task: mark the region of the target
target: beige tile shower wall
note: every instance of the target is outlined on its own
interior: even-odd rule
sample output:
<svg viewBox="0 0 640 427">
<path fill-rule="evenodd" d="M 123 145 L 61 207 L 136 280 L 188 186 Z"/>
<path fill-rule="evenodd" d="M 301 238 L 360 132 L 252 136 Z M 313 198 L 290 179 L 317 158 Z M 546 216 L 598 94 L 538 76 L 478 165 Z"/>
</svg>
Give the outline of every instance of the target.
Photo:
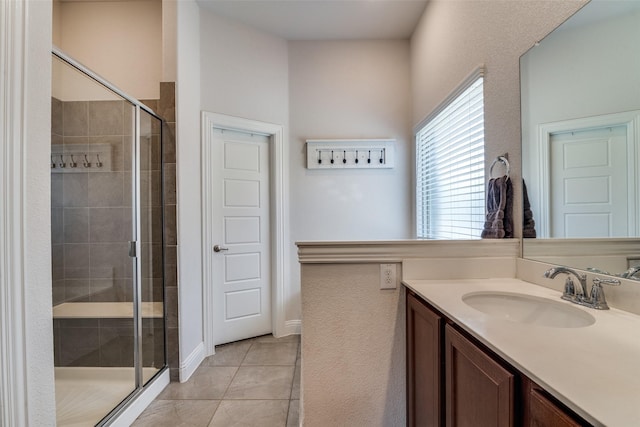
<svg viewBox="0 0 640 427">
<path fill-rule="evenodd" d="M 140 206 L 141 214 L 141 235 L 142 269 L 141 298 L 142 302 L 162 301 L 163 297 L 162 274 L 162 229 L 163 225 L 162 218 L 163 201 L 162 186 L 162 163 L 160 137 L 160 123 L 145 111 L 141 111 L 140 126 L 141 130 L 140 147 L 140 172 L 141 194 Z M 157 111 L 158 100 L 144 101 L 153 111 Z"/>
<path fill-rule="evenodd" d="M 178 321 L 178 293 L 177 270 L 177 229 L 176 214 L 177 202 L 176 179 L 176 145 L 175 82 L 161 82 L 160 87 L 160 96 L 157 113 L 165 119 L 163 131 L 164 191 L 165 235 L 165 272 L 166 298 L 165 302 L 167 311 L 167 337 L 168 359 L 172 381 L 179 381 L 179 356 Z"/>
<path fill-rule="evenodd" d="M 69 301 L 132 301 L 132 284 L 131 261 L 128 256 L 126 242 L 131 239 L 131 128 L 132 106 L 122 101 L 64 102 L 53 98 L 52 103 L 52 144 L 61 144 L 73 151 L 80 151 L 94 144 L 108 145 L 113 155 L 110 170 L 68 173 L 52 173 L 52 253 L 54 280 L 53 286 L 54 304 Z M 165 249 L 167 284 L 175 286 L 175 220 L 171 221 L 171 203 L 175 212 L 175 140 L 172 135 L 175 121 L 164 128 L 165 140 L 164 160 L 169 164 L 166 171 L 165 194 L 161 193 L 162 161 L 159 141 L 161 128 L 143 112 L 141 126 L 144 131 L 141 156 L 141 182 L 144 190 L 141 195 L 142 235 L 142 301 L 161 301 L 163 296 L 161 243 L 163 196 L 168 205 L 167 226 L 168 245 Z M 110 328 L 109 318 L 93 325 L 85 320 L 54 322 L 56 365 L 107 366 L 129 366 L 132 354 L 132 324 L 114 330 L 117 336 L 111 336 L 105 328 Z M 146 318 L 143 330 L 143 356 L 146 366 L 161 366 L 164 350 L 162 321 Z M 173 83 L 165 83 L 162 89 L 164 99 L 145 102 L 151 109 L 174 120 Z M 167 293 L 175 308 L 168 319 L 176 319 L 177 301 Z M 177 362 L 177 344 L 172 359 Z"/>
<path fill-rule="evenodd" d="M 56 100 L 51 104 L 55 106 L 54 116 L 59 116 L 61 134 L 59 138 L 53 137 L 51 143 L 62 144 L 66 152 L 87 152 L 99 145 L 111 153 L 111 162 L 105 162 L 103 169 L 93 168 L 84 170 L 81 159 L 75 171 L 52 169 L 52 215 L 55 220 L 52 224 L 52 236 L 57 236 L 52 253 L 53 260 L 61 259 L 63 287 L 54 282 L 54 302 L 93 301 L 132 301 L 132 263 L 128 255 L 128 241 L 132 239 L 131 178 L 131 128 L 132 106 L 122 101 L 60 102 Z M 113 328 L 113 320 L 107 319 L 96 320 L 84 319 L 73 321 L 55 319 L 54 324 L 55 364 L 59 366 L 131 366 L 133 355 L 133 323 Z M 92 158 L 88 160 L 95 163 L 96 159 Z"/>
<path fill-rule="evenodd" d="M 73 173 L 52 173 L 53 186 L 58 186 L 61 180 L 62 240 L 64 267 L 64 301 L 132 301 L 132 270 L 126 244 L 131 239 L 131 156 L 131 106 L 123 101 L 74 101 L 62 103 L 62 140 L 65 150 L 82 152 L 88 150 L 92 144 L 105 144 L 111 151 L 111 167 L 106 170 L 92 169 L 88 172 L 81 171 Z"/>
<path fill-rule="evenodd" d="M 61 303 L 65 301 L 64 260 L 63 216 L 62 191 L 62 175 L 58 174 L 51 174 L 51 234 L 52 256 L 52 300 L 54 305 Z M 60 146 L 63 142 L 63 103 L 56 98 L 51 97 L 51 144 Z"/>
</svg>

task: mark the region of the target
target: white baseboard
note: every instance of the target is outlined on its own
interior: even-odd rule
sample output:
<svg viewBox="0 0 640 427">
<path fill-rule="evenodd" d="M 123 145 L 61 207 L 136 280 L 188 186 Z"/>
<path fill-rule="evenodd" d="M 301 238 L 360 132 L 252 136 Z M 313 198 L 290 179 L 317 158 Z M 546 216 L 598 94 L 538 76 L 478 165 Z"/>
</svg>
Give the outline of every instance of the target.
<svg viewBox="0 0 640 427">
<path fill-rule="evenodd" d="M 285 321 L 285 323 L 282 336 L 292 335 L 295 334 L 301 334 L 301 320 L 287 320 L 289 321 Z"/>
<path fill-rule="evenodd" d="M 185 360 L 181 364 L 179 370 L 179 374 L 180 382 L 182 383 L 187 381 L 195 371 L 205 358 L 205 351 L 204 342 L 201 342 Z"/>
</svg>

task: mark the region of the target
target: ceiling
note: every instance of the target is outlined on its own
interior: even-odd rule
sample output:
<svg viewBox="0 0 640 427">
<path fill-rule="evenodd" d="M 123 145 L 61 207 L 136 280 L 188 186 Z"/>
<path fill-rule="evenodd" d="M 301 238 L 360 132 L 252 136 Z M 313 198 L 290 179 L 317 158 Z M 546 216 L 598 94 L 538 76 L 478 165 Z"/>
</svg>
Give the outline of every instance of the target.
<svg viewBox="0 0 640 427">
<path fill-rule="evenodd" d="M 232 19 L 288 40 L 408 39 L 417 25 L 428 0 L 197 0 L 200 7 L 211 11 L 220 16 Z"/>
</svg>

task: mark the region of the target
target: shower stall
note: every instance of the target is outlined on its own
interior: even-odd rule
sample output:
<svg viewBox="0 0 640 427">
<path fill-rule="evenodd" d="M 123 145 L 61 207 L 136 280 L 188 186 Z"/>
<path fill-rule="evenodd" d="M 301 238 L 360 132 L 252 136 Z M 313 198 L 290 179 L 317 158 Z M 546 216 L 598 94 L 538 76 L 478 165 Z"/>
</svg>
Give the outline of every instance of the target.
<svg viewBox="0 0 640 427">
<path fill-rule="evenodd" d="M 168 382 L 165 315 L 163 193 L 162 119 L 142 102 L 130 97 L 55 48 L 52 53 L 51 203 L 54 349 L 57 426 L 106 425 L 129 411 L 150 390 L 158 390 Z"/>
</svg>

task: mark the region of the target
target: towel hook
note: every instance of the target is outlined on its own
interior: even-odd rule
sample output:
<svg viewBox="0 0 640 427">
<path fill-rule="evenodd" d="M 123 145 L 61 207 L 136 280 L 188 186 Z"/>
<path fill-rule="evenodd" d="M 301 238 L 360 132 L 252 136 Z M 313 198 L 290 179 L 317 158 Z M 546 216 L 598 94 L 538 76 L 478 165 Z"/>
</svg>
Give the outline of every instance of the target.
<svg viewBox="0 0 640 427">
<path fill-rule="evenodd" d="M 510 165 L 506 154 L 504 155 L 498 156 L 492 163 L 490 167 L 490 178 L 493 178 L 493 169 L 497 162 L 504 164 L 506 167 L 506 176 L 509 177 L 510 175 Z"/>
</svg>

